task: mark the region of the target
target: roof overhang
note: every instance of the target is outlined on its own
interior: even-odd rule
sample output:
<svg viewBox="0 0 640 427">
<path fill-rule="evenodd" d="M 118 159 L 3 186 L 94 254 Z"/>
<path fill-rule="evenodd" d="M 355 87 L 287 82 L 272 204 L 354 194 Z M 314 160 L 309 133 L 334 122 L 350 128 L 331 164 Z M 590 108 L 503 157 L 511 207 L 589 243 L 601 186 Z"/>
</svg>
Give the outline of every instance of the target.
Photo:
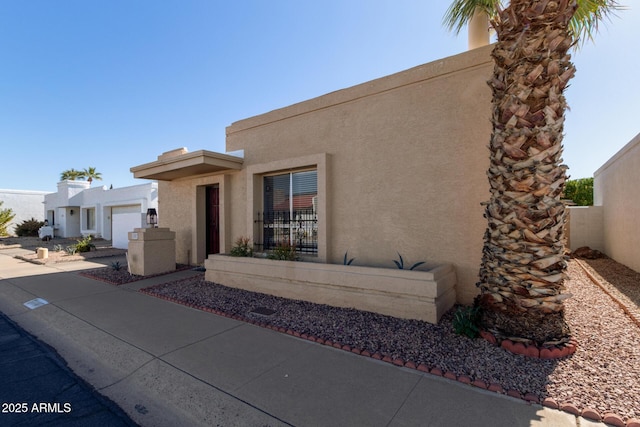
<svg viewBox="0 0 640 427">
<path fill-rule="evenodd" d="M 235 156 L 204 150 L 189 152 L 175 156 L 164 158 L 161 155 L 157 161 L 152 162 L 130 168 L 130 171 L 134 174 L 134 178 L 150 179 L 164 181 L 169 181 L 206 174 L 217 174 L 232 170 L 241 170 L 243 163 L 243 159 Z"/>
</svg>

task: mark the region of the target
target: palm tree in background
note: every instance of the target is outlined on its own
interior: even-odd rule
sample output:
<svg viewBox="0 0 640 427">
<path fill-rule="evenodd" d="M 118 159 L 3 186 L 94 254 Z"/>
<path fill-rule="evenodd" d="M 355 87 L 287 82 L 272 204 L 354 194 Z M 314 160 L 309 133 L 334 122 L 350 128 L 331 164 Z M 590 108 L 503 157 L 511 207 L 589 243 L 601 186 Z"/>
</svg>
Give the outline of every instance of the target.
<svg viewBox="0 0 640 427">
<path fill-rule="evenodd" d="M 97 172 L 96 167 L 90 167 L 81 171 L 73 169 L 66 170 L 61 173 L 60 181 L 69 180 L 87 180 L 91 184 L 93 180 L 102 180 L 101 173 Z"/>
<path fill-rule="evenodd" d="M 87 181 L 91 184 L 94 179 L 97 180 L 102 180 L 102 178 L 101 173 L 97 172 L 95 167 L 90 167 L 85 169 L 84 169 L 83 173 L 82 171 L 83 178 L 87 179 Z"/>
<path fill-rule="evenodd" d="M 612 0 L 513 0 L 503 9 L 499 0 L 454 0 L 443 21 L 450 29 L 459 32 L 479 10 L 486 13 L 498 39 L 493 49 L 494 70 L 489 85 L 492 91 L 492 129 L 488 175 L 490 186 L 490 200 L 484 204 L 487 223 L 478 286 L 481 292 L 475 302 L 482 310 L 482 326 L 498 337 L 543 345 L 559 344 L 569 340 L 570 330 L 564 319 L 564 301 L 569 295 L 563 294 L 566 266 L 564 242 L 565 207 L 561 200 L 566 178 L 566 166 L 561 163 L 564 116 L 567 105 L 563 94 L 575 72 L 568 51 L 582 40 L 591 39 L 599 23 L 622 7 Z"/>
<path fill-rule="evenodd" d="M 8 235 L 7 227 L 10 222 L 14 219 L 16 215 L 11 208 L 1 208 L 4 202 L 0 200 L 0 238 Z"/>
<path fill-rule="evenodd" d="M 82 171 L 79 171 L 72 168 L 73 169 L 66 170 L 61 173 L 60 179 L 61 181 L 82 179 L 84 175 Z"/>
</svg>

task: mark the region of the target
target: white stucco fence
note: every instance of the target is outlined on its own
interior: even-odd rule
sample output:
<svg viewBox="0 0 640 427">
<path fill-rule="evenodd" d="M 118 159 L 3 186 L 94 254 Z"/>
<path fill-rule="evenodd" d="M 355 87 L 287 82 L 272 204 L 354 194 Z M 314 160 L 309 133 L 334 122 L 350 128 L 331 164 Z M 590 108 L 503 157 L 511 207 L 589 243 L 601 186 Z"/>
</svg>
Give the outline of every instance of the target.
<svg viewBox="0 0 640 427">
<path fill-rule="evenodd" d="M 569 248 L 573 251 L 581 247 L 587 246 L 605 253 L 604 240 L 603 217 L 603 206 L 573 206 L 569 208 Z"/>
<path fill-rule="evenodd" d="M 636 271 L 640 271 L 640 134 L 638 134 L 600 168 L 594 174 L 594 205 L 602 207 L 603 248 L 605 253 L 612 258 Z"/>
<path fill-rule="evenodd" d="M 15 190 L 5 189 L 0 189 L 0 199 L 3 203 L 0 207 L 0 209 L 11 209 L 15 215 L 14 219 L 7 225 L 7 231 L 9 235 L 14 235 L 15 226 L 19 225 L 26 220 L 33 218 L 40 221 L 44 221 L 44 216 L 43 205 L 45 197 L 49 192 L 43 191 Z"/>
</svg>

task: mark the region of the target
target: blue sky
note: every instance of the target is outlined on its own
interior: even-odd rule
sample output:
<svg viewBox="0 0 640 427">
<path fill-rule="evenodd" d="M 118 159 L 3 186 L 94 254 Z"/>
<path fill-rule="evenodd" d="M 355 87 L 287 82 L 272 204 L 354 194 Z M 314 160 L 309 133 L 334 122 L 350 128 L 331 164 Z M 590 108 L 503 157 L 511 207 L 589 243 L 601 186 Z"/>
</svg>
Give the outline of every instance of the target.
<svg viewBox="0 0 640 427">
<path fill-rule="evenodd" d="M 465 51 L 467 34 L 453 35 L 440 24 L 450 1 L 427 2 L 421 1 L 330 0 L 311 2 L 288 0 L 219 1 L 211 0 L 95 0 L 3 0 L 0 7 L 0 188 L 54 191 L 62 170 L 96 167 L 104 179 L 96 184 L 117 187 L 145 183 L 134 179 L 128 168 L 155 160 L 160 153 L 181 147 L 225 152 L 225 127 L 236 121 Z M 588 44 L 573 56 L 578 72 L 566 94 L 571 110 L 567 115 L 564 158 L 572 178 L 588 177 L 640 131 L 640 54 L 640 14 L 637 7 L 620 13 L 619 18 L 601 28 L 594 44 Z"/>
</svg>

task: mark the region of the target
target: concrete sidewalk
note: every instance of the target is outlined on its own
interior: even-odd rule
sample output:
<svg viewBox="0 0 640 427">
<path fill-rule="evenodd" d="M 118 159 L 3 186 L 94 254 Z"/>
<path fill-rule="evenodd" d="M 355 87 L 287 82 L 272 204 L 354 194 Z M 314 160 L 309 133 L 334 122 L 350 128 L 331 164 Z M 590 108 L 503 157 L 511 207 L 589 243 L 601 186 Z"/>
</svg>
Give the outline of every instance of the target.
<svg viewBox="0 0 640 427">
<path fill-rule="evenodd" d="M 14 259 L 13 253 L 3 250 L 0 254 L 0 310 L 22 327 L 56 349 L 74 372 L 116 403 L 136 422 L 144 426 L 206 425 L 237 426 L 461 426 L 594 426 L 603 424 L 413 370 L 399 367 L 248 324 L 186 307 L 136 292 L 140 288 L 196 274 L 192 271 L 183 271 L 118 287 L 80 276 L 76 271 L 105 265 L 86 261 L 43 266 Z M 43 298 L 49 303 L 33 310 L 23 304 L 35 298 Z"/>
</svg>

